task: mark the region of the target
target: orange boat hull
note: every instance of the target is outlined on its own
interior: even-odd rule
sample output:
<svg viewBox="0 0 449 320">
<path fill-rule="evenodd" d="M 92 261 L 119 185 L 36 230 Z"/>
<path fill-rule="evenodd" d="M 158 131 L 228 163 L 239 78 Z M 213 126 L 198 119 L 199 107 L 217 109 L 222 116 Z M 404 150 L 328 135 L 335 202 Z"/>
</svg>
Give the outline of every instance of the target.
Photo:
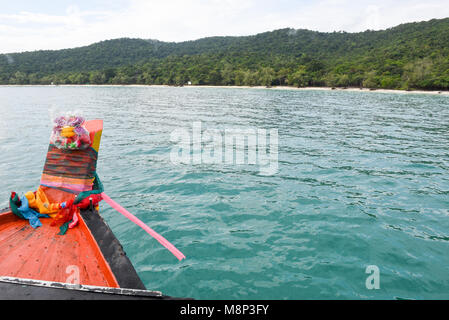
<svg viewBox="0 0 449 320">
<path fill-rule="evenodd" d="M 93 297 L 98 293 L 100 297 L 107 295 L 155 299 L 168 298 L 157 292 L 147 291 L 145 287 L 116 237 L 101 217 L 92 204 L 90 209 L 80 211 L 79 224 L 64 235 L 59 235 L 59 226 L 50 226 L 54 219 L 40 218 L 42 225 L 36 229 L 32 228 L 28 220 L 22 219 L 15 215 L 8 209 L 0 210 L 0 298 L 38 299 L 43 296 L 65 298 Z M 85 127 L 90 133 L 92 144 L 89 150 L 73 152 L 77 157 L 70 159 L 71 153 L 66 153 L 56 150 L 50 145 L 40 187 L 49 203 L 59 203 L 75 199 L 76 188 L 91 190 L 93 180 L 91 171 L 96 168 L 96 154 L 99 150 L 103 124 L 102 120 L 93 120 L 85 122 Z M 77 174 L 76 180 L 68 174 L 68 165 L 73 165 Z M 80 289 L 76 292 L 69 288 L 66 284 L 74 284 Z"/>
<path fill-rule="evenodd" d="M 79 226 L 72 229 L 65 235 L 57 235 L 59 228 L 51 225 L 52 219 L 41 218 L 42 226 L 36 229 L 32 228 L 27 220 L 20 219 L 10 212 L 0 214 L 0 276 L 4 276 L 58 282 L 119 288 L 117 280 L 91 232 L 81 216 Z"/>
</svg>

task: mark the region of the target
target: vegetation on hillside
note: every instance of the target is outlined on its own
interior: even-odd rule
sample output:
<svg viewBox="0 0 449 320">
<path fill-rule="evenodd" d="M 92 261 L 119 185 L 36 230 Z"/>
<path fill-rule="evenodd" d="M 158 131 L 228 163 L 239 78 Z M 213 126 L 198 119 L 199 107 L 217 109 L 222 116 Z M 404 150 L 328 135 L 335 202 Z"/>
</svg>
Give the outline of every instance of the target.
<svg viewBox="0 0 449 320">
<path fill-rule="evenodd" d="M 230 85 L 267 86 L 284 85 L 300 87 L 311 86 L 352 87 L 406 89 L 449 90 L 449 18 L 424 22 L 404 24 L 387 30 L 356 33 L 337 32 L 323 33 L 306 30 L 283 29 L 244 37 L 214 37 L 178 43 L 170 43 L 152 40 L 132 39 L 122 39 L 110 40 L 79 48 L 50 51 L 38 51 L 0 55 L 0 84 L 154 84 L 183 85 L 189 82 L 199 85 Z"/>
</svg>

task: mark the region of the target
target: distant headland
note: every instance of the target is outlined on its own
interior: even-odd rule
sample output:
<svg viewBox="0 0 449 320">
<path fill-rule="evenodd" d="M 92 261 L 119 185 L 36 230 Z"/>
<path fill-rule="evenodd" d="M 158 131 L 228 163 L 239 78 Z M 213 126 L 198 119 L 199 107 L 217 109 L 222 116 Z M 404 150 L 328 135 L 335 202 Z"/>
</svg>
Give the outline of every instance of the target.
<svg viewBox="0 0 449 320">
<path fill-rule="evenodd" d="M 404 91 L 417 90 L 442 92 L 449 90 L 449 18 L 404 24 L 385 30 L 354 33 L 339 32 L 327 33 L 306 30 L 282 29 L 250 36 L 232 37 L 212 37 L 178 43 L 126 38 L 104 41 L 80 48 L 4 54 L 0 54 L 0 85 L 96 84 L 121 85 L 162 85 L 181 86 L 189 84 L 203 86 L 291 87 L 296 88 L 308 87 L 349 88 L 379 90 L 399 90 Z"/>
</svg>

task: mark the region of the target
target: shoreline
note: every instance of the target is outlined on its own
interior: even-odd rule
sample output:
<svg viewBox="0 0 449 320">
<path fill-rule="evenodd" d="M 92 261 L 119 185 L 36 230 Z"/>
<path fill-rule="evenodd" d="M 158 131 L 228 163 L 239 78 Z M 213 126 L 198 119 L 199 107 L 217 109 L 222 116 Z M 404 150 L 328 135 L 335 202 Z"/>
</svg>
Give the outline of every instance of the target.
<svg viewBox="0 0 449 320">
<path fill-rule="evenodd" d="M 159 85 L 127 84 L 74 84 L 61 84 L 59 85 L 0 85 L 0 87 L 145 87 L 152 88 L 150 87 L 161 88 L 213 88 L 236 89 L 245 89 L 268 90 L 280 90 L 303 91 L 337 91 L 360 92 L 386 93 L 407 94 L 428 94 L 445 96 L 449 96 L 449 91 L 437 91 L 415 90 L 405 91 L 407 90 L 387 89 L 379 89 L 357 88 L 350 87 L 346 88 L 336 87 L 301 87 L 301 88 L 286 86 L 274 86 L 270 87 L 262 86 L 225 86 L 221 85 L 217 86 L 209 85 L 187 85 L 181 86 Z"/>
</svg>

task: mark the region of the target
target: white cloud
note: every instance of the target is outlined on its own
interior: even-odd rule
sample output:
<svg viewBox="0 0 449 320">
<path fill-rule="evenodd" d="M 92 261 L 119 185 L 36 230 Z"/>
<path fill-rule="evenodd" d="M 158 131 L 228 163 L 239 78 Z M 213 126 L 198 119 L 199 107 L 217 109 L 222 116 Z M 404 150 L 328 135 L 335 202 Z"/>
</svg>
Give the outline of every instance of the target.
<svg viewBox="0 0 449 320">
<path fill-rule="evenodd" d="M 0 53 L 45 49 L 56 49 L 80 46 L 103 40 L 124 37 L 152 38 L 167 41 L 183 41 L 218 35 L 247 35 L 286 27 L 311 29 L 328 32 L 344 30 L 350 32 L 362 31 L 368 29 L 381 29 L 391 27 L 401 23 L 447 17 L 449 16 L 449 6 L 442 1 L 430 0 L 425 2 L 416 0 L 382 0 L 372 1 L 324 0 L 311 2 L 279 0 L 278 2 L 249 0 L 167 0 L 163 1 L 147 0 L 130 0 L 127 9 L 120 11 L 103 11 L 81 10 L 76 6 L 69 6 L 66 11 L 58 15 L 41 12 L 33 12 L 23 11 L 12 14 L 0 14 Z"/>
<path fill-rule="evenodd" d="M 381 23 L 380 24 L 381 19 L 380 14 L 380 10 L 379 6 L 371 5 L 366 8 L 365 12 L 366 16 L 365 21 L 365 25 L 364 29 L 368 29 L 375 30 L 380 29 Z"/>
</svg>

